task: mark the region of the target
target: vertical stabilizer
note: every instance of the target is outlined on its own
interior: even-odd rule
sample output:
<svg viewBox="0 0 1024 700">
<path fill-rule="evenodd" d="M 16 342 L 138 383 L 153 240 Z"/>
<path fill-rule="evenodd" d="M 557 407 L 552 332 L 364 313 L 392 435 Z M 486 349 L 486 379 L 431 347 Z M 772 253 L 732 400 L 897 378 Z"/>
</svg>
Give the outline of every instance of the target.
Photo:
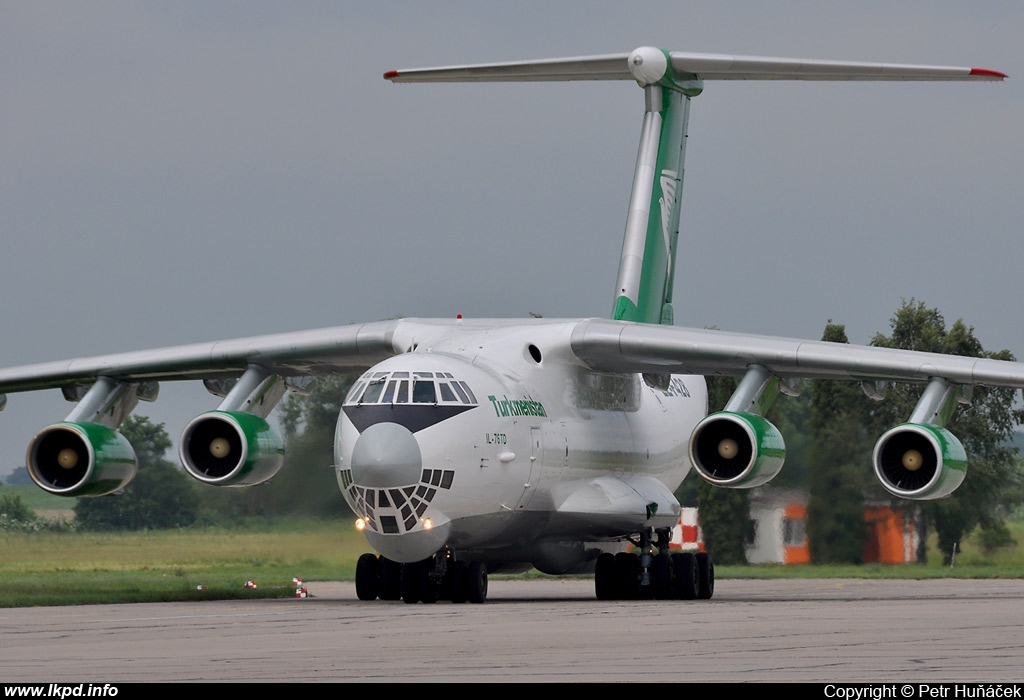
<svg viewBox="0 0 1024 700">
<path fill-rule="evenodd" d="M 613 315 L 613 319 L 671 325 L 673 321 L 671 301 L 679 223 L 690 96 L 676 90 L 658 85 L 646 85 L 645 90 L 645 111 L 622 250 L 618 272 Z"/>
<path fill-rule="evenodd" d="M 922 81 L 998 81 L 1007 77 L 1003 73 L 986 69 L 944 66 L 833 61 L 664 51 L 653 47 L 640 47 L 629 53 L 584 56 L 556 59 L 395 70 L 386 72 L 384 78 L 393 82 L 459 82 L 633 80 L 644 90 L 646 106 L 617 280 L 613 319 L 658 324 L 673 324 L 672 300 L 683 175 L 683 168 L 690 99 L 702 93 L 704 80 Z"/>
</svg>

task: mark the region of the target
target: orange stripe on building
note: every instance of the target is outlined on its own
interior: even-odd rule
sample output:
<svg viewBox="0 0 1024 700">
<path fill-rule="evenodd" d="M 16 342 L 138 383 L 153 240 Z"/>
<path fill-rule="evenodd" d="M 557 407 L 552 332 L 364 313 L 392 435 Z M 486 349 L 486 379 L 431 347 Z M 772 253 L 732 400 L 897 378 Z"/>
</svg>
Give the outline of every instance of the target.
<svg viewBox="0 0 1024 700">
<path fill-rule="evenodd" d="M 785 507 L 785 526 L 792 530 L 789 536 L 785 538 L 788 542 L 784 545 L 783 558 L 783 564 L 806 564 L 810 562 L 809 542 L 806 536 L 806 519 L 807 515 L 805 506 L 798 504 L 790 504 Z"/>
</svg>

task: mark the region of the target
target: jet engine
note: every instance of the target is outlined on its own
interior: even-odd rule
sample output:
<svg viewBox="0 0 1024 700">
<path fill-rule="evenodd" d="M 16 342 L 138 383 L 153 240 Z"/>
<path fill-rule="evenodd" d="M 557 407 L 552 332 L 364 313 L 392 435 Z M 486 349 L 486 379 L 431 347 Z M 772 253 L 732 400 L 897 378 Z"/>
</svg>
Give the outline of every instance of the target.
<svg viewBox="0 0 1024 700">
<path fill-rule="evenodd" d="M 885 489 L 894 495 L 905 499 L 926 500 L 941 498 L 949 495 L 961 484 L 966 475 L 967 460 L 964 448 L 958 439 L 946 429 L 935 425 L 907 423 L 890 429 L 877 441 L 873 453 L 873 462 L 875 474 Z"/>
<path fill-rule="evenodd" d="M 207 484 L 223 486 L 248 486 L 265 482 L 274 476 L 283 465 L 284 443 L 278 433 L 261 417 L 245 412 L 216 410 L 202 414 L 191 421 L 183 432 L 180 444 L 180 459 L 186 471 L 196 479 Z"/>
<path fill-rule="evenodd" d="M 137 464 L 135 452 L 127 439 L 114 429 L 97 423 L 85 422 L 62 422 L 48 426 L 38 433 L 28 447 L 26 461 L 30 476 L 37 485 L 51 493 L 64 496 L 100 496 L 113 493 L 125 487 L 136 476 Z"/>
<path fill-rule="evenodd" d="M 698 424 L 691 435 L 689 453 L 698 475 L 716 486 L 735 488 L 751 488 L 765 484 L 777 475 L 782 467 L 785 457 L 785 446 L 783 438 L 775 426 L 759 415 L 749 413 L 723 411 L 708 416 Z"/>
</svg>

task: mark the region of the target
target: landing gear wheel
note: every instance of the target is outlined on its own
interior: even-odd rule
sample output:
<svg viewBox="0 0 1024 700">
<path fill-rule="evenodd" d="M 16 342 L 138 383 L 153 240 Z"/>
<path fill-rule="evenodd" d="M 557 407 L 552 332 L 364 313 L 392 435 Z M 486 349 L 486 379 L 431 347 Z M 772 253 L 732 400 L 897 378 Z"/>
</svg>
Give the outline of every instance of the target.
<svg viewBox="0 0 1024 700">
<path fill-rule="evenodd" d="M 355 580 L 357 597 L 361 600 L 368 601 L 377 599 L 380 591 L 379 570 L 379 561 L 377 556 L 371 553 L 363 553 L 357 561 Z"/>
<path fill-rule="evenodd" d="M 488 583 L 486 565 L 481 562 L 475 561 L 470 563 L 468 571 L 467 599 L 472 603 L 483 603 L 486 599 L 487 595 Z"/>
<path fill-rule="evenodd" d="M 410 562 L 402 565 L 401 582 L 401 597 L 403 601 L 408 604 L 414 604 L 419 602 L 420 598 L 420 571 L 423 567 L 421 562 Z"/>
<path fill-rule="evenodd" d="M 379 599 L 392 601 L 401 599 L 402 565 L 399 563 L 381 556 L 379 562 Z"/>
<path fill-rule="evenodd" d="M 659 600 L 673 599 L 674 595 L 672 584 L 672 563 L 671 558 L 668 552 L 661 552 L 653 557 L 651 569 L 651 586 L 653 597 Z"/>
<path fill-rule="evenodd" d="M 599 555 L 596 562 L 595 573 L 595 592 L 598 600 L 614 600 L 618 598 L 618 587 L 617 583 L 615 554 L 605 552 Z"/>
<path fill-rule="evenodd" d="M 433 558 L 420 562 L 419 586 L 420 590 L 420 601 L 425 604 L 432 604 L 437 602 L 440 596 L 440 587 L 439 583 L 431 578 L 430 574 L 434 572 L 435 563 Z"/>
<path fill-rule="evenodd" d="M 450 579 L 449 585 L 451 601 L 457 604 L 465 603 L 468 599 L 469 591 L 468 567 L 464 561 L 455 561 L 452 565 L 451 569 L 449 573 Z"/>
<path fill-rule="evenodd" d="M 677 598 L 685 600 L 694 600 L 698 594 L 698 585 L 699 577 L 697 561 L 694 554 L 686 552 L 676 552 L 671 555 L 672 560 L 675 594 Z"/>
<path fill-rule="evenodd" d="M 640 581 L 641 567 L 639 558 L 635 553 L 621 552 L 615 555 L 618 589 L 621 599 L 632 600 L 639 598 L 640 592 Z"/>
<path fill-rule="evenodd" d="M 698 575 L 698 584 L 697 599 L 708 599 L 712 598 L 714 591 L 714 564 L 710 555 L 704 552 L 696 554 L 696 559 Z"/>
</svg>

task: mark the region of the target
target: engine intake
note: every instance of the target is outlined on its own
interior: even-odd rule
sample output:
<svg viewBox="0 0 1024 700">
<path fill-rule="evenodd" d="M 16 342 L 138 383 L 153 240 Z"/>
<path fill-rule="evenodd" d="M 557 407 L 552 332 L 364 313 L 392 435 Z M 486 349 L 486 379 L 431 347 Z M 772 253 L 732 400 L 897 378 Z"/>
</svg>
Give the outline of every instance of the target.
<svg viewBox="0 0 1024 700">
<path fill-rule="evenodd" d="M 31 478 L 38 486 L 51 493 L 63 496 L 99 496 L 113 493 L 125 487 L 137 474 L 137 462 L 135 452 L 126 438 L 115 430 L 97 423 L 62 422 L 46 427 L 35 436 L 27 450 L 26 463 Z"/>
<path fill-rule="evenodd" d="M 898 497 L 914 500 L 929 500 L 949 496 L 965 480 L 967 464 L 966 454 L 960 441 L 946 429 L 934 425 L 907 423 L 888 430 L 876 443 L 873 454 L 873 463 L 876 476 L 886 490 Z"/>
<path fill-rule="evenodd" d="M 250 413 L 218 410 L 202 414 L 191 421 L 183 432 L 180 445 L 180 456 L 183 466 L 190 475 L 204 483 L 223 486 L 248 486 L 265 482 L 274 476 L 283 465 L 284 447 L 282 437 L 261 418 Z"/>
<path fill-rule="evenodd" d="M 785 443 L 780 433 L 774 425 L 759 415 L 740 412 L 723 412 L 709 415 L 696 426 L 690 440 L 690 456 L 695 469 L 700 476 L 714 485 L 733 488 L 751 488 L 765 484 L 778 474 L 785 460 Z"/>
</svg>

